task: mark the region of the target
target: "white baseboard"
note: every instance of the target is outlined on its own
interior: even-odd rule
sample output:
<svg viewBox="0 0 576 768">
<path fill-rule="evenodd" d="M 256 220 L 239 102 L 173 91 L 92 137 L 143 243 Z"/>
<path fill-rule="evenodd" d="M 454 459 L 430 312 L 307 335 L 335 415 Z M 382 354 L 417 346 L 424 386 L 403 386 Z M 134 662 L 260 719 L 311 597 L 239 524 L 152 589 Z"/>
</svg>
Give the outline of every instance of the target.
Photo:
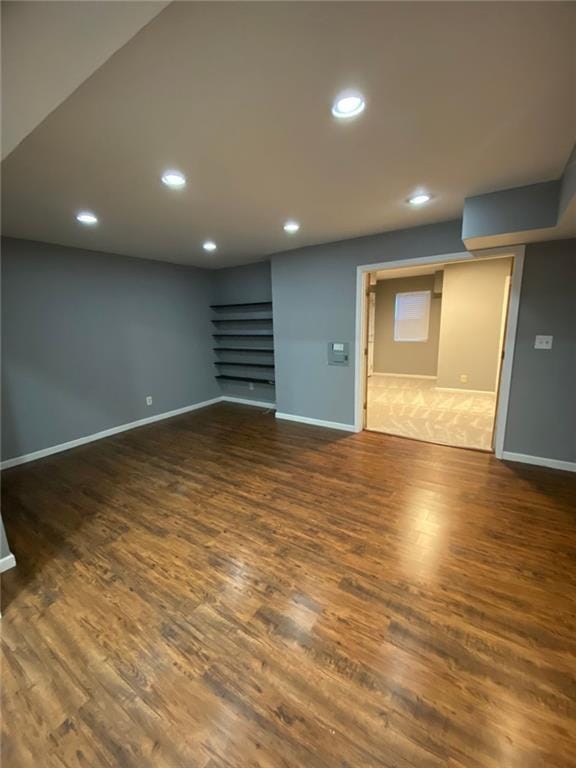
<svg viewBox="0 0 576 768">
<path fill-rule="evenodd" d="M 403 378 L 413 379 L 436 380 L 438 376 L 428 375 L 406 374 L 397 373 L 393 373 L 375 372 L 369 374 L 369 377 L 378 376 L 386 377 Z"/>
<path fill-rule="evenodd" d="M 276 412 L 276 418 L 283 420 L 291 421 L 327 428 L 350 432 L 355 432 L 357 431 L 354 425 L 305 417 L 291 414 Z"/>
<path fill-rule="evenodd" d="M 576 462 L 572 462 L 528 455 L 505 451 L 502 454 L 502 460 L 523 463 L 571 472 L 576 472 Z"/>
<path fill-rule="evenodd" d="M 37 460 L 61 452 L 129 430 L 183 414 L 215 404 L 221 401 L 221 396 L 212 399 L 174 410 L 142 419 L 105 430 L 70 441 L 3 461 L 0 465 L 2 470 Z"/>
<path fill-rule="evenodd" d="M 277 403 L 266 401 L 260 401 L 241 398 L 230 396 L 221 396 L 220 401 L 224 402 L 228 402 L 258 407 L 271 409 L 275 409 Z"/>
<path fill-rule="evenodd" d="M 0 558 L 0 574 L 16 566 L 16 561 L 13 554 L 10 554 Z"/>
</svg>

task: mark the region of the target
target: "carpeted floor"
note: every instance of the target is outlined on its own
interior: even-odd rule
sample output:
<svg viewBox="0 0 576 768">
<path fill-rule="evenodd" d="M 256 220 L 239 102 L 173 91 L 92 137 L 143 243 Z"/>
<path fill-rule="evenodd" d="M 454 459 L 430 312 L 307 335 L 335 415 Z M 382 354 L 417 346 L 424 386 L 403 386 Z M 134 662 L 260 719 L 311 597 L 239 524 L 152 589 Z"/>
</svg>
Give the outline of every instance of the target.
<svg viewBox="0 0 576 768">
<path fill-rule="evenodd" d="M 490 450 L 492 445 L 492 436 L 496 402 L 496 393 L 481 393 L 462 391 L 449 391 L 437 389 L 435 379 L 419 379 L 373 374 L 368 380 L 367 429 L 453 446 Z"/>
</svg>

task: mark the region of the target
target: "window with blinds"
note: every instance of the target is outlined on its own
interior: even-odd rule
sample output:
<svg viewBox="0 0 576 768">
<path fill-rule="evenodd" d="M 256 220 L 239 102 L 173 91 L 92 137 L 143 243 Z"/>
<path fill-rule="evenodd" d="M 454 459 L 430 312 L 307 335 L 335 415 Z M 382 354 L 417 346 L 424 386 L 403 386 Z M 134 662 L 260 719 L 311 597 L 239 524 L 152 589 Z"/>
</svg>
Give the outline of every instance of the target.
<svg viewBox="0 0 576 768">
<path fill-rule="evenodd" d="M 417 291 L 396 294 L 394 324 L 394 342 L 423 342 L 428 340 L 431 291 Z"/>
</svg>

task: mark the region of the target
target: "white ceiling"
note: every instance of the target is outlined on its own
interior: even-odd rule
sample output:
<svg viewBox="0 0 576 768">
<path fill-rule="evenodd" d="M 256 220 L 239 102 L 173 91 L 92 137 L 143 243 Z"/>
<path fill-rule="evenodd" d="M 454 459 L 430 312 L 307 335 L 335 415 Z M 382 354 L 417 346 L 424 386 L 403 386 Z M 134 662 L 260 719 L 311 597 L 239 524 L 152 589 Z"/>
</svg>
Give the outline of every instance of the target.
<svg viewBox="0 0 576 768">
<path fill-rule="evenodd" d="M 352 3 L 221 3 L 174 3 L 169 5 L 52 112 L 3 162 L 3 230 L 8 235 L 118 253 L 212 267 L 248 262 L 293 247 L 460 217 L 465 196 L 555 178 L 561 174 L 576 135 L 574 45 L 576 5 L 571 3 Z M 366 93 L 365 114 L 348 124 L 337 123 L 330 113 L 331 99 L 342 89 L 354 86 Z M 162 171 L 173 166 L 189 177 L 185 191 L 166 190 L 158 181 Z M 436 196 L 432 204 L 421 209 L 409 209 L 404 198 L 423 185 Z M 96 211 L 101 221 L 96 228 L 78 226 L 73 214 L 82 207 Z M 297 218 L 303 226 L 296 236 L 288 237 L 281 228 L 287 218 Z M 200 243 L 209 236 L 220 245 L 215 255 L 204 254 Z"/>
<path fill-rule="evenodd" d="M 1 4 L 2 40 L 2 158 L 6 157 L 38 124 L 116 51 L 169 3 L 165 2 L 102 2 L 87 0 L 82 2 L 19 0 L 3 0 Z"/>
</svg>

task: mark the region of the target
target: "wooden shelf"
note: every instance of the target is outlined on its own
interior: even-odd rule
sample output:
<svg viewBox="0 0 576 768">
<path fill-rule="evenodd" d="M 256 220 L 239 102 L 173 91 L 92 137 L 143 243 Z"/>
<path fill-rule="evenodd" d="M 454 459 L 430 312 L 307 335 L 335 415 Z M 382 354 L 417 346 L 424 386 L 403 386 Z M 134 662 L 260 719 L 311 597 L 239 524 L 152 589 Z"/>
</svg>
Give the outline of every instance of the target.
<svg viewBox="0 0 576 768">
<path fill-rule="evenodd" d="M 242 324 L 247 323 L 262 323 L 271 322 L 273 318 L 271 317 L 253 318 L 239 318 L 241 317 L 233 318 L 213 318 L 212 321 L 214 323 L 238 323 Z"/>
<path fill-rule="evenodd" d="M 221 380 L 238 381 L 253 382 L 262 384 L 267 385 L 274 385 L 275 381 L 271 379 L 267 379 L 241 376 L 225 375 L 220 374 L 214 378 Z"/>
</svg>

